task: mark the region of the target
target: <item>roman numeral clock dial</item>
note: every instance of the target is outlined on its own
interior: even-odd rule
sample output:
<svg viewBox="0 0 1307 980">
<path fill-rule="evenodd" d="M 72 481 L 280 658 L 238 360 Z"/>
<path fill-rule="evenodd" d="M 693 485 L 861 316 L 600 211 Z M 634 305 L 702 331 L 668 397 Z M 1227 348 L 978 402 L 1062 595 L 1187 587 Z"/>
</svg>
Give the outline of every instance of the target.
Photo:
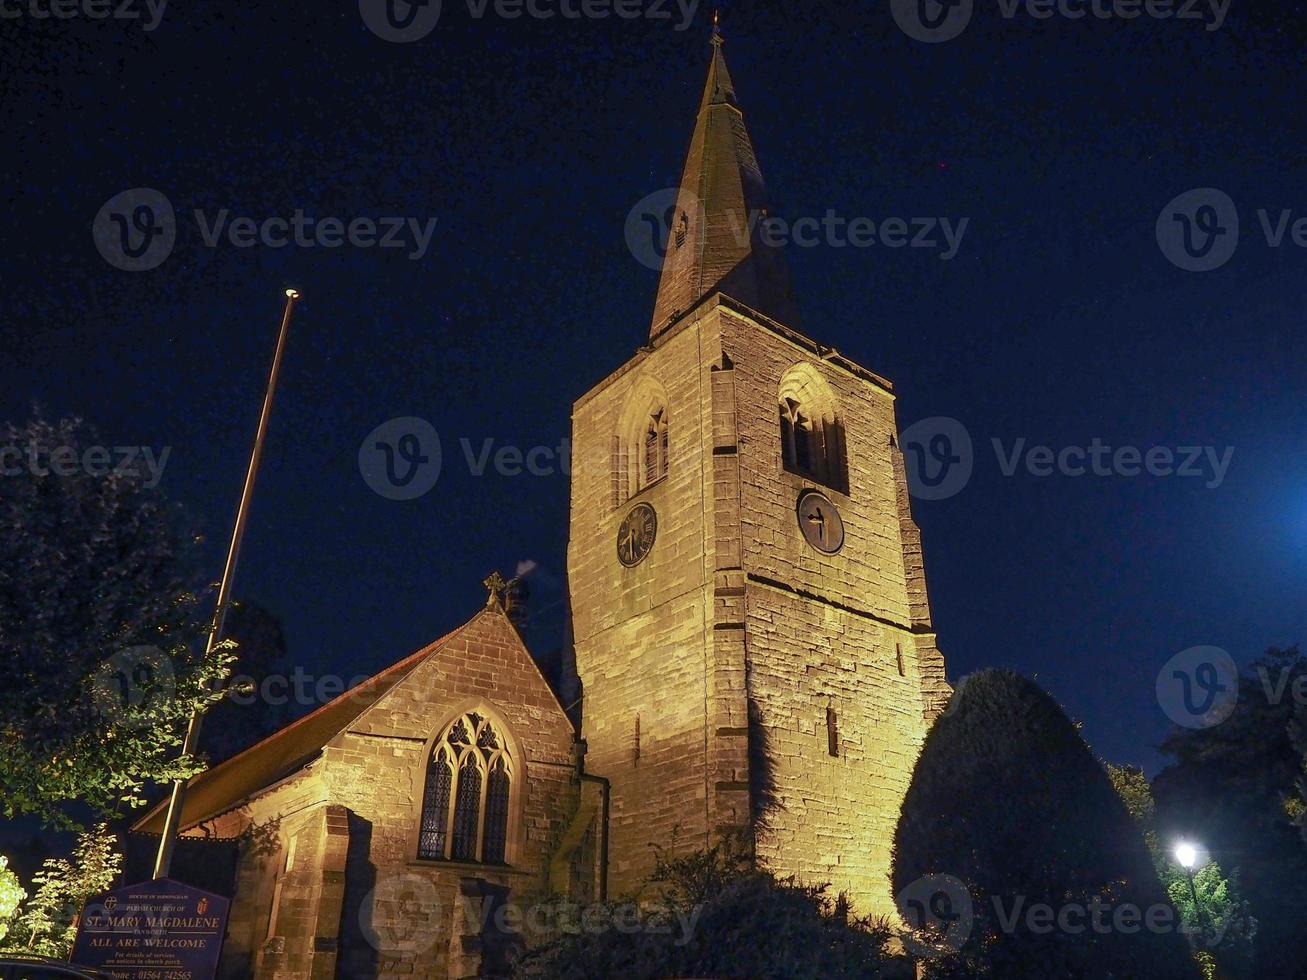
<svg viewBox="0 0 1307 980">
<path fill-rule="evenodd" d="M 617 555 L 621 564 L 627 567 L 633 567 L 639 564 L 646 558 L 653 546 L 657 531 L 657 516 L 653 506 L 642 502 L 630 511 L 620 525 L 617 535 Z"/>
</svg>

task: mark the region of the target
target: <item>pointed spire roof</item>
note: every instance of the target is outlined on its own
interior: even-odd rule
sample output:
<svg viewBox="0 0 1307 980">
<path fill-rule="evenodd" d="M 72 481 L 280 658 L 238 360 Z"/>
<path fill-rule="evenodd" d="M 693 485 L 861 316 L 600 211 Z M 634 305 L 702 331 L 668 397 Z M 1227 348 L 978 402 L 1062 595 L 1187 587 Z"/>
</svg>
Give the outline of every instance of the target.
<svg viewBox="0 0 1307 980">
<path fill-rule="evenodd" d="M 706 296 L 719 291 L 787 325 L 797 326 L 794 305 L 779 246 L 762 241 L 762 223 L 769 213 L 764 183 L 724 54 L 724 40 L 714 19 L 712 60 L 674 209 L 669 215 L 668 237 L 650 335 L 659 334 Z"/>
</svg>

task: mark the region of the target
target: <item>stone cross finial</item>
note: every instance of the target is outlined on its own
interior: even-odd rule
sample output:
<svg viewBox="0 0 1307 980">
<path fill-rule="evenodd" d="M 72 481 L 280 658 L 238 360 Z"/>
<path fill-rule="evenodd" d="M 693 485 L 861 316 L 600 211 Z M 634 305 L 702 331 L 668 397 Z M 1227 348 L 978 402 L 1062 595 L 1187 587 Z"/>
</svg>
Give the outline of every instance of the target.
<svg viewBox="0 0 1307 980">
<path fill-rule="evenodd" d="M 487 607 L 493 608 L 495 607 L 504 608 L 504 595 L 510 585 L 498 571 L 494 571 L 483 583 L 489 592 Z"/>
</svg>

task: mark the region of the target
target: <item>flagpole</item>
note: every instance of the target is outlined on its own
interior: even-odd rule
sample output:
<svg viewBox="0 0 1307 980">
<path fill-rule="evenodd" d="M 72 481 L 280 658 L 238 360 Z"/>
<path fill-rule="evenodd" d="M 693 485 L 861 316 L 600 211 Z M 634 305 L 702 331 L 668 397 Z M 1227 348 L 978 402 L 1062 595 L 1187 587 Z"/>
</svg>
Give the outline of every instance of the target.
<svg viewBox="0 0 1307 980">
<path fill-rule="evenodd" d="M 265 439 L 295 302 L 301 297 L 297 290 L 289 288 L 285 290 L 286 302 L 261 414 L 248 467 L 218 594 L 214 622 L 207 641 L 206 659 L 221 641 L 230 602 L 230 595 Z M 187 780 L 179 779 L 174 781 L 153 875 L 154 879 L 168 877 L 185 801 Z M 183 755 L 193 755 L 197 751 L 203 716 L 203 711 L 196 711 L 190 718 L 183 747 Z"/>
</svg>

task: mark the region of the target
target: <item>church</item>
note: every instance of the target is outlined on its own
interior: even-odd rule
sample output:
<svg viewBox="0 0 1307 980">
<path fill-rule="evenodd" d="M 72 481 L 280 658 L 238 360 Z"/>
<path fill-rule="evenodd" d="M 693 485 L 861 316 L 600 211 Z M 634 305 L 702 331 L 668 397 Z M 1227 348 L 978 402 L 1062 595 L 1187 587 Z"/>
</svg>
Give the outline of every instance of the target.
<svg viewBox="0 0 1307 980">
<path fill-rule="evenodd" d="M 222 977 L 472 977 L 496 974 L 506 954 L 504 938 L 487 925 L 493 910 L 566 896 L 579 903 L 638 896 L 660 847 L 684 853 L 742 834 L 762 866 L 846 893 L 859 914 L 893 915 L 889 856 L 898 813 L 929 723 L 950 695 L 931 619 L 919 531 L 913 521 L 891 383 L 801 331 L 779 248 L 758 230 L 768 207 L 761 172 L 716 30 L 709 72 L 674 207 L 667 213 L 665 254 L 648 334 L 634 355 L 574 402 L 572 425 L 573 467 L 567 567 L 579 712 L 547 682 L 513 624 L 511 591 L 497 575 L 487 580 L 488 600 L 466 623 L 263 741 L 191 780 L 181 823 L 187 837 L 241 842 Z M 139 819 L 136 831 L 161 832 L 163 806 Z"/>
</svg>

